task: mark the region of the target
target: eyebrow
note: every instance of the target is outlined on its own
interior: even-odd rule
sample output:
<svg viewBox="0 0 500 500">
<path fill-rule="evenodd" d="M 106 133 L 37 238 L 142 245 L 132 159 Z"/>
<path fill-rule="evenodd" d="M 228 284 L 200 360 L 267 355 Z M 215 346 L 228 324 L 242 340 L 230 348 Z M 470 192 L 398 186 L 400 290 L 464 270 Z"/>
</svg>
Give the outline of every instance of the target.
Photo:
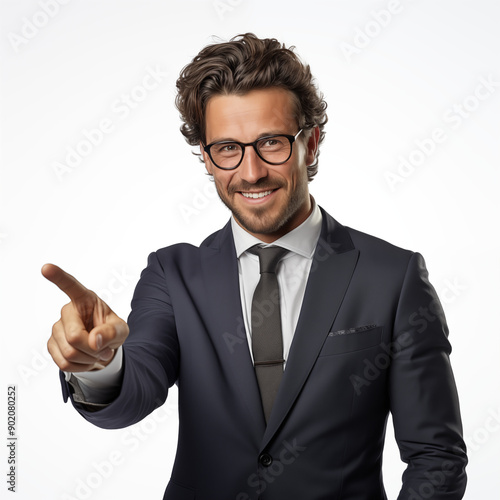
<svg viewBox="0 0 500 500">
<path fill-rule="evenodd" d="M 276 130 L 270 130 L 259 134 L 255 140 L 258 140 L 265 137 L 276 135 L 294 135 L 287 132 L 283 132 L 282 130 Z M 238 142 L 242 143 L 244 141 L 230 137 L 229 138 L 225 137 L 226 138 L 222 137 L 220 138 L 216 138 L 206 144 L 211 144 L 221 142 Z"/>
</svg>

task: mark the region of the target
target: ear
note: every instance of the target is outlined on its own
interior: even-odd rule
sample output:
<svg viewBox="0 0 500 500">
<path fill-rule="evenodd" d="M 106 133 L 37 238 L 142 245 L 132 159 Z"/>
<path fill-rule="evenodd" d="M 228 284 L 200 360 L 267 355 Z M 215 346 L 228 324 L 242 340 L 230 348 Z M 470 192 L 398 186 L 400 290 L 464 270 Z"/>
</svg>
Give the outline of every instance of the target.
<svg viewBox="0 0 500 500">
<path fill-rule="evenodd" d="M 200 141 L 200 152 L 204 161 L 205 167 L 207 171 L 208 174 L 212 176 L 213 174 L 213 166 L 210 160 L 209 156 L 204 150 L 203 144 Z"/>
<path fill-rule="evenodd" d="M 320 130 L 318 126 L 315 126 L 312 130 L 307 142 L 306 161 L 306 165 L 310 165 L 314 163 L 318 149 L 319 144 Z"/>
</svg>

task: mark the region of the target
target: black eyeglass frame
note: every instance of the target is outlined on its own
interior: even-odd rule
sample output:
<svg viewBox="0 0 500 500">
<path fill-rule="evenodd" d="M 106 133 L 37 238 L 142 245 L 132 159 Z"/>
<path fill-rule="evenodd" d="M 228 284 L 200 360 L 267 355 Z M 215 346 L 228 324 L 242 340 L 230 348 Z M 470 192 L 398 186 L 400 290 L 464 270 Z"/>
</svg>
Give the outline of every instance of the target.
<svg viewBox="0 0 500 500">
<path fill-rule="evenodd" d="M 293 150 L 293 144 L 304 129 L 300 129 L 295 136 L 286 134 L 277 134 L 261 137 L 250 143 L 244 143 L 232 140 L 222 141 L 217 141 L 204 146 L 203 150 L 208 154 L 213 164 L 218 168 L 222 170 L 233 170 L 239 167 L 243 160 L 245 152 L 247 146 L 252 146 L 254 150 L 261 160 L 262 160 L 266 163 L 273 165 L 280 165 L 286 163 L 291 157 Z M 262 157 L 256 146 L 261 141 L 274 138 L 275 137 L 284 137 L 288 139 L 290 143 L 290 153 L 286 160 L 279 162 L 271 162 Z M 212 157 L 210 150 L 212 146 L 223 144 L 236 144 L 240 146 L 242 150 L 242 154 L 240 160 L 236 166 L 228 168 L 222 167 L 217 164 Z"/>
</svg>

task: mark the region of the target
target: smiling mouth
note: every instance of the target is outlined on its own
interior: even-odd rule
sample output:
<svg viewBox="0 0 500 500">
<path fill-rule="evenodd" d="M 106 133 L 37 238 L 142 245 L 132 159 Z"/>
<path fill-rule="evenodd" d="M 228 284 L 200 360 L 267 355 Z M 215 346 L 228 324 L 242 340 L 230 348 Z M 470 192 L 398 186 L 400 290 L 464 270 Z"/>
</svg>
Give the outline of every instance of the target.
<svg viewBox="0 0 500 500">
<path fill-rule="evenodd" d="M 244 197 L 249 198 L 256 199 L 263 198 L 271 194 L 274 190 L 266 190 L 268 191 L 257 192 L 259 193 L 253 192 L 245 192 L 241 191 L 240 194 L 242 194 Z"/>
</svg>

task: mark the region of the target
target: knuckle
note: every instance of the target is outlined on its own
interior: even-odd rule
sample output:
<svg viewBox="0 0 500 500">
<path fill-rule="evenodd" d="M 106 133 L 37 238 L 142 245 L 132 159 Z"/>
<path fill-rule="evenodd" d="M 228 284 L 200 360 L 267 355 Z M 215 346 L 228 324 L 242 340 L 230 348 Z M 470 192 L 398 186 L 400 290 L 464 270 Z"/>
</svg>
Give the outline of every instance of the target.
<svg viewBox="0 0 500 500">
<path fill-rule="evenodd" d="M 53 350 L 52 352 L 53 346 L 53 341 L 54 343 L 53 337 L 50 337 L 47 342 L 47 349 L 51 356 L 53 357 Z"/>
<path fill-rule="evenodd" d="M 116 326 L 114 325 L 109 325 L 105 333 L 107 337 L 111 340 L 113 340 L 117 338 L 118 336 L 118 330 Z"/>
<path fill-rule="evenodd" d="M 61 308 L 61 316 L 62 316 L 69 310 L 71 306 L 71 302 L 66 304 Z"/>
<path fill-rule="evenodd" d="M 65 346 L 61 348 L 61 353 L 65 360 L 70 361 L 70 362 L 75 360 L 76 359 L 78 355 L 78 351 L 72 347 L 70 346 Z"/>
<path fill-rule="evenodd" d="M 58 364 L 59 368 L 63 371 L 71 372 L 73 367 L 72 363 L 69 361 L 65 359 L 61 359 Z"/>
<path fill-rule="evenodd" d="M 66 339 L 69 344 L 72 345 L 78 344 L 81 340 L 81 331 L 75 328 L 69 328 L 65 333 Z"/>
</svg>

